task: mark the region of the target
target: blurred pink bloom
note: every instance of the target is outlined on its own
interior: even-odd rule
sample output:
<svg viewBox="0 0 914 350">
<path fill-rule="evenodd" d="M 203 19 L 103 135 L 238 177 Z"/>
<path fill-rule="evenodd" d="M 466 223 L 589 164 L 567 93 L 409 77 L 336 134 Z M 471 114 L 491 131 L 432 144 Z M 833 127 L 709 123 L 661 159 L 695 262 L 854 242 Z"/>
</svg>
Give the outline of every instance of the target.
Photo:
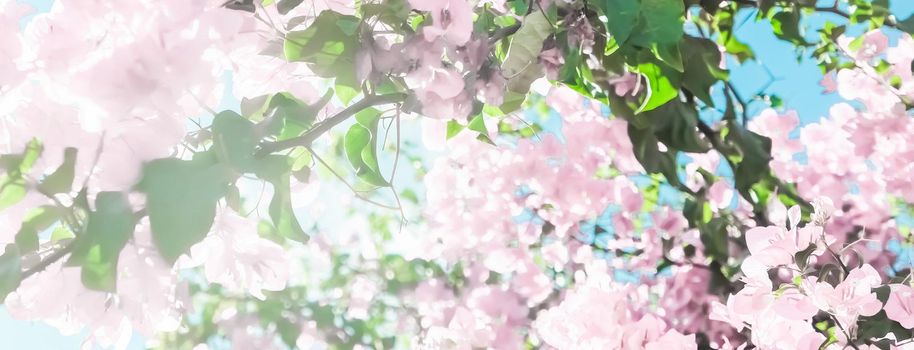
<svg viewBox="0 0 914 350">
<path fill-rule="evenodd" d="M 908 329 L 914 328 L 914 288 L 907 285 L 899 284 L 892 284 L 889 298 L 886 303 L 884 308 L 888 318 L 898 322 L 904 327 Z"/>
<path fill-rule="evenodd" d="M 409 3 L 417 10 L 430 12 L 432 16 L 432 25 L 424 27 L 423 33 L 427 41 L 434 41 L 440 37 L 442 37 L 450 43 L 454 45 L 463 45 L 469 40 L 472 32 L 472 10 L 469 4 L 466 0 L 410 0 Z"/>
</svg>

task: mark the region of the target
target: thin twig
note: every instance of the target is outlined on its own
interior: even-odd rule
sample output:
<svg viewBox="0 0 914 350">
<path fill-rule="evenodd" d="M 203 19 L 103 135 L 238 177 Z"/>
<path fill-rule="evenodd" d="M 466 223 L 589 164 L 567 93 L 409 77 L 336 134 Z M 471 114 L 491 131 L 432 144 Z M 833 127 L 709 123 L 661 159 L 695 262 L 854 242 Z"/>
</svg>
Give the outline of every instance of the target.
<svg viewBox="0 0 914 350">
<path fill-rule="evenodd" d="M 364 196 L 351 185 L 338 173 L 327 163 L 309 146 L 304 147 L 311 153 L 314 158 L 326 168 L 340 181 L 358 198 L 364 201 L 378 206 L 384 208 L 394 210 L 398 210 L 399 208 L 374 201 Z"/>
<path fill-rule="evenodd" d="M 400 229 L 402 231 L 403 224 L 408 222 L 404 212 L 402 204 L 396 189 L 394 186 L 395 175 L 398 168 L 401 144 L 400 117 L 400 110 L 398 106 L 396 117 L 396 138 L 397 144 L 394 161 L 389 181 L 390 187 L 398 206 L 401 216 Z"/>
<path fill-rule="evenodd" d="M 854 344 L 852 339 L 850 335 L 847 331 L 835 316 L 829 313 L 829 315 L 842 332 L 844 333 L 847 339 L 849 345 L 853 348 L 857 350 L 859 350 L 859 347 L 855 344 Z"/>
<path fill-rule="evenodd" d="M 743 127 L 746 127 L 748 120 L 748 107 L 747 103 L 737 91 L 734 85 L 728 80 L 725 84 L 726 88 L 730 91 L 731 95 L 735 98 L 740 107 L 740 110 L 742 118 L 742 123 Z"/>
</svg>

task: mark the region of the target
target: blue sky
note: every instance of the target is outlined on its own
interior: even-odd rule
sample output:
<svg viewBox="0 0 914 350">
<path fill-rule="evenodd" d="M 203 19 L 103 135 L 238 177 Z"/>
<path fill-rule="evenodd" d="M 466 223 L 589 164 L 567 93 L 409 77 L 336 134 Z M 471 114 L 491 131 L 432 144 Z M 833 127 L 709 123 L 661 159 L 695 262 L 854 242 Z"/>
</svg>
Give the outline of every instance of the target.
<svg viewBox="0 0 914 350">
<path fill-rule="evenodd" d="M 736 23 L 744 23 L 737 27 L 736 36 L 752 47 L 757 57 L 757 61 L 752 61 L 738 67 L 731 67 L 731 80 L 744 98 L 751 96 L 765 86 L 771 80 L 768 72 L 777 79 L 764 92 L 779 95 L 783 99 L 785 108 L 797 111 L 803 124 L 818 121 L 821 117 L 826 116 L 830 106 L 842 99 L 836 94 L 822 95 L 822 89 L 818 84 L 822 75 L 814 59 L 807 58 L 798 61 L 791 44 L 778 40 L 774 35 L 767 21 L 757 22 L 750 18 L 747 22 L 741 21 L 746 17 L 754 17 L 755 12 L 745 11 L 738 16 Z M 809 27 L 806 34 L 810 39 L 818 39 L 814 29 L 819 27 L 828 20 L 843 24 L 847 20 L 832 14 L 817 14 L 804 23 Z M 897 18 L 904 19 L 914 13 L 914 1 L 906 0 L 895 0 L 891 2 L 892 12 Z M 750 115 L 756 115 L 762 104 L 756 104 L 750 110 Z M 888 30 L 888 35 L 892 38 L 897 38 L 898 34 Z M 824 6 L 830 5 L 832 0 L 820 1 Z"/>
<path fill-rule="evenodd" d="M 841 99 L 835 95 L 823 95 L 818 82 L 821 77 L 819 70 L 814 61 L 809 59 L 797 60 L 792 45 L 776 39 L 770 28 L 770 24 L 763 22 L 757 23 L 751 18 L 738 27 L 736 34 L 739 39 L 750 44 L 757 56 L 757 61 L 738 66 L 731 66 L 731 79 L 743 97 L 751 96 L 770 81 L 769 73 L 777 79 L 764 91 L 778 95 L 783 99 L 785 108 L 797 110 L 803 123 L 813 122 L 826 115 L 830 106 Z M 78 349 L 83 339 L 81 335 L 63 336 L 54 328 L 41 323 L 18 321 L 11 318 L 4 308 L 0 305 L 0 337 L 9 348 L 15 348 L 41 350 Z M 893 13 L 899 18 L 905 18 L 914 12 L 914 1 L 904 0 L 894 0 L 892 6 Z M 48 10 L 54 0 L 18 0 L 32 5 L 40 12 Z M 842 21 L 832 15 L 818 15 L 806 23 L 814 27 L 822 24 L 827 19 Z M 131 344 L 131 349 L 142 349 L 142 341 L 136 337 Z M 754 16 L 753 12 L 743 12 L 737 23 L 746 16 Z"/>
</svg>

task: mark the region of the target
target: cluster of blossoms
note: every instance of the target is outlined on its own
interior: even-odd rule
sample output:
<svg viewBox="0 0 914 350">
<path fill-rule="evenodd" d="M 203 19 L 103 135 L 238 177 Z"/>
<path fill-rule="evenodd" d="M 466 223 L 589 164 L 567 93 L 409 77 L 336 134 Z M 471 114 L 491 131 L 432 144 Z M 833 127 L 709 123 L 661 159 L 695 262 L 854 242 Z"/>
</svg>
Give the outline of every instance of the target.
<svg viewBox="0 0 914 350">
<path fill-rule="evenodd" d="M 850 49 L 847 38 L 840 41 L 858 67 L 839 70 L 833 87 L 845 98 L 862 102 L 862 111 L 845 102 L 834 106 L 830 117 L 799 129 L 799 140 L 791 135 L 800 123 L 795 112 L 780 115 L 769 109 L 750 122 L 749 129 L 772 139 L 772 168 L 779 177 L 798 184 L 800 196 L 819 199 L 813 225 L 800 227 L 799 208 L 786 209 L 775 197 L 768 203 L 767 219 L 776 226 L 751 228 L 744 235 L 749 256 L 741 265 L 743 289 L 723 301 L 706 289 L 711 278 L 707 270 L 696 266 L 674 266 L 673 278 L 651 276 L 639 280 L 659 301 L 652 304 L 626 293 L 631 314 L 649 310 L 683 333 L 704 332 L 717 348 L 729 348 L 742 341 L 763 349 L 817 348 L 826 342 L 836 349 L 855 342 L 875 343 L 881 339 L 857 339 L 857 332 L 884 308 L 890 319 L 903 325 L 906 285 L 892 284 L 888 302 L 878 300 L 874 291 L 894 271 L 892 253 L 886 248 L 900 237 L 893 215 L 893 198 L 909 201 L 908 148 L 903 138 L 911 132 L 905 106 L 911 61 L 910 36 L 902 36 L 898 46 L 890 49 L 882 32 L 864 35 L 862 48 Z M 429 193 L 429 221 L 440 244 L 427 250 L 432 255 L 468 264 L 487 281 L 493 271 L 506 290 L 518 293 L 529 307 L 550 303 L 546 290 L 559 289 L 596 257 L 614 269 L 629 271 L 654 268 L 661 258 L 688 264 L 704 261 L 704 257 L 684 254 L 682 246 L 703 247 L 695 231 L 686 230 L 683 218 L 655 216 L 652 227 L 643 230 L 636 214 L 645 200 L 627 175 L 642 172 L 624 135 L 624 121 L 603 119 L 600 105 L 583 102 L 571 92 L 558 89 L 548 94 L 549 105 L 563 117 L 563 142 L 547 134 L 540 140 L 521 140 L 512 150 L 486 151 L 487 146 L 458 139 L 451 141 L 449 159 L 440 159 L 425 180 Z M 721 158 L 715 153 L 689 155 L 694 161 L 686 166 L 687 184 L 694 192 L 706 186 L 711 210 L 749 217 L 752 210 L 744 200 L 736 197 L 730 182 L 722 177 L 709 184 L 697 170 L 716 173 Z M 634 258 L 600 254 L 591 243 L 574 238 L 584 222 L 600 217 L 614 205 L 624 209 L 610 214 L 614 237 L 607 251 L 639 250 Z M 574 343 L 600 344 L 599 335 L 587 332 L 587 323 L 569 316 L 555 334 L 532 327 L 544 343 L 561 348 Z M 860 266 L 822 281 L 813 275 L 829 261 Z M 833 339 L 812 324 L 830 314 Z M 580 285 L 562 295 L 569 308 L 587 292 L 574 293 Z M 656 245 L 666 234 L 675 238 L 674 248 L 666 253 Z M 517 323 L 488 324 L 492 334 L 504 334 L 500 327 L 513 327 Z M 601 165 L 616 169 L 615 175 L 600 179 Z M 883 53 L 891 69 L 874 69 Z M 449 305 L 474 305 L 472 300 L 460 299 Z M 575 338 L 570 334 L 592 334 L 595 338 Z M 446 317 L 435 325 L 443 327 L 452 322 Z M 794 261 L 800 252 L 807 261 Z"/>
<path fill-rule="evenodd" d="M 344 15 L 356 14 L 355 3 L 344 1 L 310 1 L 282 14 L 276 6 L 257 6 L 257 14 L 225 9 L 223 1 L 143 1 L 131 3 L 55 1 L 50 11 L 33 16 L 19 28 L 20 19 L 31 12 L 30 7 L 10 0 L 0 2 L 3 30 L 0 36 L 0 128 L 4 153 L 20 153 L 32 139 L 41 141 L 43 153 L 28 175 L 32 182 L 53 171 L 71 154 L 75 154 L 74 184 L 84 184 L 90 202 L 100 191 L 130 191 L 139 179 L 144 162 L 170 156 L 188 159 L 209 130 L 197 124 L 210 118 L 206 113 L 228 96 L 245 101 L 285 91 L 310 104 L 321 99 L 321 84 L 307 64 L 276 57 L 275 46 L 288 32 L 307 28 L 321 11 L 329 10 Z M 211 232 L 173 266 L 161 259 L 150 234 L 148 220 L 143 218 L 118 259 L 117 293 L 92 291 L 81 285 L 79 268 L 57 261 L 27 280 L 5 301 L 8 309 L 16 318 L 46 321 L 68 335 L 89 329 L 88 345 L 125 347 L 135 330 L 147 337 L 179 329 L 183 315 L 194 311 L 187 284 L 177 277 L 181 271 L 200 266 L 206 282 L 221 285 L 228 291 L 265 299 L 264 291 L 284 290 L 290 279 L 289 262 L 293 254 L 280 245 L 257 235 L 257 217 L 246 217 L 223 205 L 219 209 Z M 475 98 L 500 105 L 506 79 L 488 61 L 489 39 L 471 34 L 473 5 L 465 1 L 410 1 L 414 10 L 427 12 L 430 18 L 417 34 L 401 39 L 378 34 L 357 54 L 357 79 L 373 81 L 384 75 L 401 75 L 429 117 L 461 119 L 469 114 Z M 29 190 L 24 199 L 0 212 L 0 222 L 16 228 L 38 207 L 53 204 L 53 199 Z M 16 230 L 4 230 L 0 243 L 14 243 Z M 140 211 L 145 198 L 131 192 L 131 203 Z M 248 328 L 247 322 L 221 321 L 227 327 Z M 335 112 L 339 107 L 329 104 L 320 115 Z M 36 258 L 49 254 L 51 249 L 43 249 Z M 491 4 L 505 12 L 504 4 Z M 384 23 L 373 29 L 383 31 Z"/>
<path fill-rule="evenodd" d="M 846 256 L 852 245 L 833 252 L 834 241 L 824 230 L 825 220 L 835 211 L 830 200 L 824 198 L 814 203 L 816 207 L 813 222 L 800 228 L 800 207 L 793 207 L 786 211 L 787 222 L 779 222 L 777 226 L 757 227 L 746 232 L 746 241 L 750 255 L 741 264 L 743 288 L 728 298 L 726 304 L 714 303 L 710 317 L 715 320 L 728 323 L 737 330 L 751 332 L 750 343 L 762 349 L 842 349 L 862 341 L 872 344 L 887 340 L 896 349 L 895 334 L 886 330 L 874 338 L 860 338 L 873 335 L 868 327 L 880 318 L 898 322 L 900 326 L 909 329 L 914 328 L 910 306 L 912 288 L 906 284 L 893 283 L 884 285 L 882 276 L 872 265 L 861 262 L 850 268 Z M 886 291 L 881 300 L 877 292 L 878 288 Z M 821 328 L 816 322 L 826 322 Z"/>
<path fill-rule="evenodd" d="M 711 317 L 728 323 L 738 330 L 751 329 L 751 344 L 764 349 L 818 349 L 823 343 L 836 350 L 851 345 L 862 348 L 861 342 L 897 345 L 893 333 L 878 334 L 889 338 L 860 338 L 858 332 L 887 317 L 908 329 L 905 305 L 911 300 L 906 293 L 911 287 L 901 284 L 883 285 L 884 279 L 905 272 L 906 266 L 899 266 L 888 246 L 901 238 L 895 217 L 894 200 L 911 201 L 910 157 L 914 154 L 906 139 L 914 129 L 905 104 L 911 97 L 911 65 L 914 54 L 911 36 L 900 36 L 897 47 L 889 47 L 889 39 L 881 31 L 873 31 L 855 40 L 843 37 L 837 41 L 855 68 L 844 68 L 826 76 L 822 83 L 828 92 L 836 91 L 844 98 L 860 104 L 840 103 L 832 107 L 827 118 L 801 127 L 797 114 L 792 112 L 780 115 L 769 109 L 750 121 L 749 129 L 772 139 L 772 168 L 779 177 L 797 184 L 798 191 L 804 198 L 820 198 L 812 224 L 800 228 L 800 209 L 786 209 L 777 201 L 769 202 L 768 217 L 775 226 L 754 228 L 745 233 L 745 239 L 750 255 L 741 266 L 745 287 L 722 304 L 716 304 Z M 834 337 L 812 326 L 828 316 Z M 881 299 L 877 299 L 876 289 L 892 292 Z M 739 212 L 746 208 L 741 200 Z"/>
<path fill-rule="evenodd" d="M 463 346 L 505 348 L 519 347 L 525 333 L 552 347 L 625 348 L 695 348 L 695 338 L 679 332 L 712 331 L 716 336 L 732 333 L 728 327 L 710 322 L 705 314 L 712 301 L 720 300 L 706 292 L 710 277 L 706 270 L 690 265 L 703 260 L 697 231 L 687 229 L 685 219 L 669 207 L 644 200 L 644 189 L 635 182 L 645 178 L 626 135 L 627 123 L 620 119 L 606 119 L 603 105 L 587 100 L 567 88 L 550 88 L 544 101 L 563 120 L 561 135 L 546 133 L 540 138 L 522 139 L 512 146 L 494 147 L 462 134 L 447 142 L 448 156 L 437 160 L 425 179 L 429 204 L 425 210 L 430 232 L 420 240 L 424 259 L 440 259 L 466 267 L 469 284 L 459 286 L 457 294 L 443 281 L 430 281 L 417 289 L 415 298 L 427 332 L 426 341 L 442 342 L 446 340 Z M 665 258 L 662 241 L 666 239 L 680 246 L 692 243 L 700 252 L 688 257 L 680 250 Z M 658 276 L 658 264 L 664 259 L 676 259 L 672 277 Z M 613 281 L 623 275 L 640 286 Z"/>
<path fill-rule="evenodd" d="M 906 111 L 905 102 L 914 96 L 914 77 L 911 72 L 911 64 L 914 59 L 914 39 L 907 35 L 900 36 L 897 47 L 889 47 L 889 40 L 881 31 L 873 31 L 858 39 L 863 42 L 857 47 L 850 43 L 855 40 L 842 37 L 839 43 L 852 60 L 856 68 L 842 68 L 835 74 L 827 75 L 823 83 L 827 91 L 837 91 L 843 98 L 856 103 L 839 103 L 831 107 L 829 117 L 799 128 L 799 117 L 791 112 L 781 115 L 769 109 L 750 122 L 749 129 L 772 139 L 772 168 L 779 177 L 797 184 L 798 191 L 805 198 L 827 197 L 835 204 L 834 219 L 827 225 L 837 245 L 848 243 L 848 237 L 866 238 L 878 244 L 863 245 L 861 251 L 865 260 L 879 270 L 889 268 L 893 261 L 891 254 L 886 254 L 887 243 L 898 236 L 897 226 L 893 218 L 893 198 L 911 202 L 914 182 L 910 174 L 914 169 L 908 159 L 914 156 L 914 149 L 907 140 L 914 130 L 914 123 Z M 887 67 L 877 71 L 876 66 Z M 791 137 L 798 132 L 799 138 Z"/>
<path fill-rule="evenodd" d="M 3 153 L 20 153 L 33 138 L 42 142 L 43 154 L 27 176 L 34 181 L 56 169 L 75 147 L 75 184 L 85 184 L 90 200 L 100 191 L 129 191 L 139 179 L 142 163 L 175 154 L 187 135 L 192 120 L 223 100 L 226 72 L 231 72 L 236 99 L 293 90 L 304 102 L 318 99 L 315 87 L 301 75 L 309 73 L 306 66 L 259 54 L 267 45 L 264 36 L 278 36 L 274 29 L 243 12 L 222 8 L 222 1 L 144 1 L 125 3 L 110 1 L 55 1 L 49 12 L 35 15 L 19 30 L 20 18 L 31 10 L 13 0 L 0 2 L 3 29 L 0 40 L 0 122 Z M 90 334 L 85 346 L 125 347 L 135 331 L 147 337 L 176 330 L 184 313 L 192 310 L 187 284 L 178 280 L 178 271 L 203 264 L 206 280 L 263 299 L 262 290 L 281 290 L 287 285 L 289 258 L 283 247 L 258 235 L 256 218 L 246 218 L 226 208 L 220 212 L 208 238 L 193 248 L 188 258 L 172 266 L 163 260 L 152 241 L 147 218 L 142 220 L 119 257 L 116 294 L 86 289 L 81 283 L 79 267 L 70 267 L 62 259 L 27 280 L 6 301 L 7 310 L 18 319 L 43 320 L 67 334 L 80 333 L 86 326 Z M 28 191 L 24 200 L 0 212 L 0 220 L 8 229 L 0 233 L 0 244 L 12 243 L 17 229 L 34 208 L 54 202 L 37 191 Z M 321 9 L 325 4 L 318 2 L 311 8 L 300 8 L 299 15 Z M 132 204 L 141 209 L 144 198 L 131 193 Z M 267 15 L 283 19 L 274 8 Z M 189 156 L 189 152 L 177 152 L 178 156 Z"/>
<path fill-rule="evenodd" d="M 378 81 L 388 75 L 403 76 L 406 84 L 421 105 L 420 110 L 423 115 L 439 119 L 464 119 L 473 111 L 475 98 L 492 105 L 500 105 L 503 101 L 506 80 L 497 66 L 489 62 L 490 45 L 488 36 L 473 34 L 473 8 L 469 2 L 462 0 L 410 0 L 409 4 L 416 10 L 428 12 L 431 23 L 421 27 L 418 35 L 407 37 L 400 42 L 392 42 L 397 39 L 381 35 L 375 37 L 358 53 L 356 70 L 359 80 Z"/>
</svg>

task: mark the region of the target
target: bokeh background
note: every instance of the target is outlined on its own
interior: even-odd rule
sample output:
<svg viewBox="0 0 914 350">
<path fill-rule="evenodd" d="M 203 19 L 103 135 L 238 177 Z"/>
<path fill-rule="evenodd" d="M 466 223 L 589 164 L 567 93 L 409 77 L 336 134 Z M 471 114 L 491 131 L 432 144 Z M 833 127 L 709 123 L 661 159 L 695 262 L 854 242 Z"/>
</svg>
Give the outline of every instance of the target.
<svg viewBox="0 0 914 350">
<path fill-rule="evenodd" d="M 754 11 L 745 10 L 738 15 L 736 35 L 741 41 L 750 45 L 757 58 L 741 65 L 734 61 L 728 62 L 728 67 L 731 71 L 731 79 L 740 95 L 747 97 L 761 93 L 780 97 L 781 109 L 796 110 L 803 125 L 814 122 L 827 115 L 829 107 L 841 99 L 835 94 L 825 94 L 819 83 L 822 73 L 814 60 L 797 54 L 791 44 L 778 40 L 772 31 L 770 23 L 756 22 L 756 15 Z M 11 318 L 4 308 L 0 305 L 0 348 L 46 350 L 79 349 L 86 335 L 63 336 L 55 328 L 38 322 L 20 321 Z M 816 30 L 829 20 L 844 22 L 835 15 L 818 13 L 805 19 L 806 34 L 812 42 L 817 38 Z M 54 4 L 54 0 L 17 0 L 35 8 L 34 14 L 22 19 L 20 28 L 24 27 L 34 15 L 49 11 Z M 894 0 L 891 5 L 892 12 L 898 18 L 906 18 L 914 13 L 914 0 Z M 217 110 L 238 109 L 238 101 L 227 95 Z M 749 104 L 749 116 L 755 115 L 768 106 L 766 102 L 757 101 Z M 134 335 L 128 349 L 143 349 L 144 339 Z M 859 35 L 864 28 L 853 28 L 848 31 L 848 35 Z M 887 33 L 893 42 L 897 39 L 899 33 Z M 911 260 L 912 254 L 902 254 L 899 258 Z M 832 0 L 822 1 L 823 6 L 830 6 Z M 226 76 L 226 85 L 230 84 L 231 76 Z M 715 118 L 710 115 L 706 118 Z"/>
</svg>

